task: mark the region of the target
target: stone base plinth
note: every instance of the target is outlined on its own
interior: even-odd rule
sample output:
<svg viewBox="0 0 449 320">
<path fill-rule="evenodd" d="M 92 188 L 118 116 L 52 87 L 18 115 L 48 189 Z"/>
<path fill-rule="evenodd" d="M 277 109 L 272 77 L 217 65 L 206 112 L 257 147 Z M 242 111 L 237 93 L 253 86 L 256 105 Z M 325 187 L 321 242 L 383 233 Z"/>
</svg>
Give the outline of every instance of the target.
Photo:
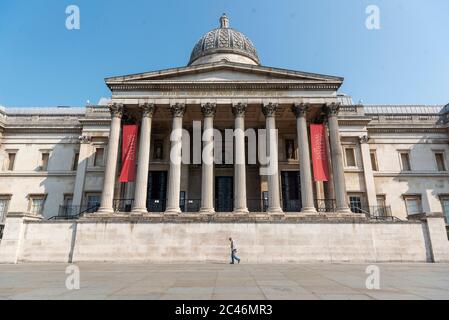
<svg viewBox="0 0 449 320">
<path fill-rule="evenodd" d="M 229 236 L 237 242 L 240 255 L 246 263 L 359 262 L 449 262 L 449 245 L 442 217 L 429 217 L 425 220 L 409 221 L 390 221 L 368 220 L 362 215 L 340 215 L 335 213 L 311 215 L 296 213 L 286 213 L 280 217 L 264 213 L 250 213 L 246 215 L 237 215 L 230 213 L 203 215 L 196 213 L 185 213 L 175 216 L 159 213 L 137 215 L 123 213 L 110 215 L 90 214 L 79 220 L 65 221 L 58 220 L 54 221 L 30 220 L 20 218 L 7 218 L 4 238 L 0 243 L 0 263 L 33 262 L 133 262 L 166 263 L 207 262 L 228 263 Z"/>
<path fill-rule="evenodd" d="M 132 213 L 99 214 L 95 213 L 85 215 L 79 220 L 84 221 L 104 221 L 155 222 L 231 222 L 242 223 L 264 221 L 271 222 L 280 221 L 291 222 L 314 221 L 318 222 L 323 221 L 336 221 L 341 222 L 366 221 L 366 216 L 362 214 L 317 213 L 312 213 L 291 212 L 279 214 L 274 214 L 263 212 L 257 213 L 253 212 L 249 213 L 236 213 L 232 212 L 228 213 L 203 212 L 197 213 L 168 214 L 166 213 L 150 213 L 136 214 Z"/>
</svg>

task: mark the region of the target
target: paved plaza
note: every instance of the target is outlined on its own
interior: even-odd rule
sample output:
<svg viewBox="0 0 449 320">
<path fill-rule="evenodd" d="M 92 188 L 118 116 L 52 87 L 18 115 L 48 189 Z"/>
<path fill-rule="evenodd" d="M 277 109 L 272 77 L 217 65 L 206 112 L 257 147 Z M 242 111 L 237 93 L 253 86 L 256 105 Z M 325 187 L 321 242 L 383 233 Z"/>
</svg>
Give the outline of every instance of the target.
<svg viewBox="0 0 449 320">
<path fill-rule="evenodd" d="M 261 265 L 193 264 L 156 265 L 148 264 L 77 264 L 80 271 L 80 290 L 67 290 L 66 279 L 72 274 L 66 274 L 66 264 L 36 264 L 0 265 L 0 299 L 37 299 L 41 300 L 66 299 L 185 299 L 245 299 L 309 299 L 449 299 L 449 264 L 376 264 L 380 272 L 380 289 L 371 290 L 366 288 L 367 272 L 368 264 L 312 264 L 290 265 Z"/>
</svg>

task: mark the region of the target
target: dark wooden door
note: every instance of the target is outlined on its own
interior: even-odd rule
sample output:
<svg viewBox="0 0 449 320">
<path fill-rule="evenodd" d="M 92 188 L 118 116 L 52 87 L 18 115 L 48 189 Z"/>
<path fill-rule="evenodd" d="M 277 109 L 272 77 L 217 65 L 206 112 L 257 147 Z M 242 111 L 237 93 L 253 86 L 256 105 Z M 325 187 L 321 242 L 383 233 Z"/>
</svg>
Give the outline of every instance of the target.
<svg viewBox="0 0 449 320">
<path fill-rule="evenodd" d="M 286 212 L 297 212 L 301 211 L 302 206 L 300 186 L 300 171 L 282 171 L 281 175 L 282 179 L 282 190 L 283 210 Z"/>
<path fill-rule="evenodd" d="M 167 171 L 150 171 L 149 174 L 148 184 L 147 203 L 147 208 L 149 212 L 164 212 L 166 208 L 167 179 Z"/>
<path fill-rule="evenodd" d="M 233 177 L 215 177 L 215 212 L 233 212 Z"/>
</svg>

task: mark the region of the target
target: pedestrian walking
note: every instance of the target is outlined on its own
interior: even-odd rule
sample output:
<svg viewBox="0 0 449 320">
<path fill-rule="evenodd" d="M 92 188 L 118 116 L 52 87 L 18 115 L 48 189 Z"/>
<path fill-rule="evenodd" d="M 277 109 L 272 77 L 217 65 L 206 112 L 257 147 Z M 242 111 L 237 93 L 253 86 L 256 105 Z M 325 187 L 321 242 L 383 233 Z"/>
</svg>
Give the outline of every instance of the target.
<svg viewBox="0 0 449 320">
<path fill-rule="evenodd" d="M 231 260 L 230 264 L 234 264 L 236 262 L 234 262 L 236 259 L 239 264 L 241 260 L 236 254 L 237 254 L 237 249 L 235 243 L 231 237 L 229 238 L 231 250 Z"/>
</svg>

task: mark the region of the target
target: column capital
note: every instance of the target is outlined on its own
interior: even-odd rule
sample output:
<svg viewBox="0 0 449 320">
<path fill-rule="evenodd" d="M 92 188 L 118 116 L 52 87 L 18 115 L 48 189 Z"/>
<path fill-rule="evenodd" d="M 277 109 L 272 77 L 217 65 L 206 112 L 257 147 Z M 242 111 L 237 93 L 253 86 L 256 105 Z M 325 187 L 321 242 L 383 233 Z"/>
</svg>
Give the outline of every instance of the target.
<svg viewBox="0 0 449 320">
<path fill-rule="evenodd" d="M 361 145 L 362 144 L 368 143 L 369 139 L 368 135 L 363 135 L 359 137 L 359 141 Z"/>
<path fill-rule="evenodd" d="M 302 117 L 306 117 L 306 116 L 310 109 L 310 104 L 308 103 L 297 103 L 292 106 L 292 111 L 295 115 L 297 118 Z"/>
<path fill-rule="evenodd" d="M 123 116 L 124 106 L 123 104 L 119 103 L 113 103 L 109 105 L 109 109 L 112 117 L 116 117 L 120 118 Z"/>
<path fill-rule="evenodd" d="M 232 106 L 232 113 L 233 113 L 235 117 L 244 117 L 246 112 L 247 106 L 247 104 L 245 103 L 234 103 Z"/>
<path fill-rule="evenodd" d="M 177 103 L 170 105 L 170 107 L 169 108 L 174 118 L 175 117 L 183 117 L 185 112 L 185 104 L 183 103 Z"/>
<path fill-rule="evenodd" d="M 201 111 L 204 117 L 214 117 L 216 112 L 216 103 L 205 103 L 201 105 Z"/>
<path fill-rule="evenodd" d="M 333 103 L 327 103 L 325 107 L 325 111 L 328 117 L 331 116 L 338 116 L 340 109 L 341 104 L 339 103 L 331 102 Z"/>
<path fill-rule="evenodd" d="M 265 103 L 262 107 L 262 111 L 266 118 L 267 117 L 274 117 L 278 109 L 278 105 L 277 103 L 273 103 L 269 102 L 271 103 Z"/>
<path fill-rule="evenodd" d="M 92 140 L 92 137 L 87 135 L 81 135 L 83 136 L 79 136 L 79 140 L 81 144 L 90 144 Z"/>
<path fill-rule="evenodd" d="M 140 102 L 139 107 L 142 111 L 142 116 L 145 117 L 153 117 L 154 114 L 156 110 L 156 108 L 155 104 L 151 103 L 141 103 Z"/>
</svg>

